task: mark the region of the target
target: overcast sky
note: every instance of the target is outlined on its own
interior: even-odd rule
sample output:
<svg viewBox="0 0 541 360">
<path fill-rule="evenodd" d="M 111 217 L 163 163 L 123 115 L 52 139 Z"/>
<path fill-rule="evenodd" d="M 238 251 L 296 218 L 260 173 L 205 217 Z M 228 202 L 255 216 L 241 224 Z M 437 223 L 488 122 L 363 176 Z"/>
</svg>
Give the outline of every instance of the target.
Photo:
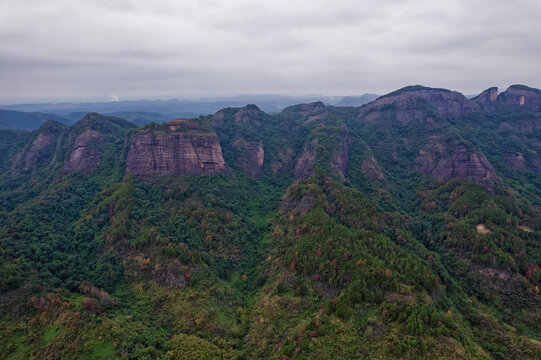
<svg viewBox="0 0 541 360">
<path fill-rule="evenodd" d="M 382 94 L 410 84 L 448 88 L 472 95 L 490 86 L 499 86 L 501 91 L 515 82 L 541 88 L 541 0 L 370 0 L 107 0 L 0 0 L 0 105 L 15 102 L 190 97 L 245 94 L 305 94 L 348 95 L 368 92 Z"/>
</svg>

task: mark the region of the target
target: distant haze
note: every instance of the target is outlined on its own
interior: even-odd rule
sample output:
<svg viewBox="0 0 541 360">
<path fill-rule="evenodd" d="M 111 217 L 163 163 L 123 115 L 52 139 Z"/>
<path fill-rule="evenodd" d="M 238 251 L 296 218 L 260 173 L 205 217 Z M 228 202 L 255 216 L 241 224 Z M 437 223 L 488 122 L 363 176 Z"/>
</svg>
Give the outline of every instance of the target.
<svg viewBox="0 0 541 360">
<path fill-rule="evenodd" d="M 366 1 L 362 0 L 297 0 L 281 1 L 236 0 L 148 1 L 122 0 L 1 0 L 0 5 L 0 104 L 47 101 L 113 101 L 144 98 L 153 99 L 229 96 L 237 94 L 330 95 L 360 95 L 368 92 L 382 94 L 410 84 L 448 88 L 472 95 L 494 85 L 503 89 L 514 82 L 541 88 L 541 49 L 539 37 L 541 32 L 541 0 L 500 1 L 490 0 L 399 0 Z"/>
</svg>

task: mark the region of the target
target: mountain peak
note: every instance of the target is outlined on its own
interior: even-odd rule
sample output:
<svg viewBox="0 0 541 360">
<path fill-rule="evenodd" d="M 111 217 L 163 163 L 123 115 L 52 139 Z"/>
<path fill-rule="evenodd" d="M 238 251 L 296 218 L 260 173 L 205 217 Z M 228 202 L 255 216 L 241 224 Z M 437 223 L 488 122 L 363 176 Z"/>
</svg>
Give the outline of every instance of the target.
<svg viewBox="0 0 541 360">
<path fill-rule="evenodd" d="M 476 103 L 469 100 L 461 93 L 445 89 L 437 88 L 431 88 L 419 85 L 408 86 L 380 97 L 374 101 L 360 107 L 358 111 L 358 118 L 370 122 L 375 121 L 380 118 L 382 119 L 387 117 L 382 117 L 383 113 L 388 113 L 395 117 L 399 122 L 406 123 L 414 119 L 424 119 L 431 110 L 435 110 L 438 114 L 457 116 L 464 115 L 479 110 L 479 106 Z"/>
<path fill-rule="evenodd" d="M 458 93 L 447 89 L 441 88 L 434 88 L 428 87 L 421 85 L 410 85 L 394 91 L 390 93 L 384 95 L 379 98 L 396 96 L 401 95 L 408 93 L 419 92 L 436 92 L 455 93 L 459 94 Z"/>
<path fill-rule="evenodd" d="M 39 131 L 56 131 L 61 130 L 67 128 L 67 126 L 55 120 L 47 120 L 39 129 Z"/>
<path fill-rule="evenodd" d="M 511 86 L 505 91 L 501 93 L 498 97 L 498 102 L 508 105 L 516 105 L 523 106 L 530 109 L 536 109 L 541 107 L 541 90 L 523 85 L 516 84 Z"/>
<path fill-rule="evenodd" d="M 128 121 L 121 118 L 112 116 L 108 116 L 93 112 L 90 112 L 81 119 L 76 123 L 74 125 L 75 128 L 88 128 L 88 127 L 100 129 L 103 128 L 108 128 L 112 127 L 116 128 L 127 129 L 136 127 L 136 125 Z"/>
<path fill-rule="evenodd" d="M 496 101 L 498 97 L 498 88 L 496 87 L 490 87 L 475 97 L 471 99 L 473 101 L 485 108 L 488 106 L 492 106 Z"/>
</svg>

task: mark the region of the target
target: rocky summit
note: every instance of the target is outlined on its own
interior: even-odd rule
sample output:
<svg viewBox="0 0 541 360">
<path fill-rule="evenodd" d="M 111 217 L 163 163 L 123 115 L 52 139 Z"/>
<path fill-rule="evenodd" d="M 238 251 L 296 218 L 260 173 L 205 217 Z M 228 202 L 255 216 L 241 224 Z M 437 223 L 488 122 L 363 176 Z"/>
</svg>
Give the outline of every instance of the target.
<svg viewBox="0 0 541 360">
<path fill-rule="evenodd" d="M 131 138 L 126 163 L 126 172 L 141 175 L 210 175 L 229 172 L 222 156 L 222 151 L 218 137 L 214 133 L 202 130 L 199 125 L 183 120 L 174 120 L 162 125 L 150 126 L 137 133 Z"/>
<path fill-rule="evenodd" d="M 138 126 L 121 118 L 91 113 L 69 126 L 50 120 L 34 131 L 0 129 L 0 359 L 537 359 L 541 357 L 541 91 L 515 84 L 501 93 L 494 86 L 470 99 L 455 91 L 417 86 L 403 88 L 357 107 L 330 106 L 318 101 L 291 106 L 270 115 L 254 104 L 225 108 L 209 115 Z"/>
</svg>

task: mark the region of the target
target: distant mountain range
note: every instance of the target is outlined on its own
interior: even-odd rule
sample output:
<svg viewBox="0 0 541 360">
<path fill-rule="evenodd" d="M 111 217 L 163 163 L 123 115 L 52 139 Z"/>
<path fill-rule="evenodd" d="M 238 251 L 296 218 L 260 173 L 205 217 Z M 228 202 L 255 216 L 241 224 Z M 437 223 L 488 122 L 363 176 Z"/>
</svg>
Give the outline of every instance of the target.
<svg viewBox="0 0 541 360">
<path fill-rule="evenodd" d="M 155 110 L 109 108 L 126 119 L 89 112 L 71 126 L 48 120 L 34 131 L 0 130 L 0 359 L 541 359 L 541 90 L 515 84 L 502 92 L 493 87 L 470 99 L 455 91 L 408 85 L 359 107 L 329 106 L 320 101 L 289 106 L 278 113 L 266 113 L 255 105 L 223 108 L 210 115 L 136 127 L 132 122 L 163 118 Z M 63 114 L 70 121 L 78 113 Z"/>
<path fill-rule="evenodd" d="M 317 95 L 300 97 L 271 95 L 250 95 L 221 98 L 207 98 L 192 100 L 181 100 L 177 99 L 165 100 L 149 100 L 71 103 L 49 103 L 8 105 L 0 106 L 0 129 L 9 129 L 31 130 L 39 128 L 47 120 L 55 120 L 68 125 L 73 124 L 89 112 L 95 112 L 107 115 L 122 117 L 138 125 L 143 125 L 150 122 L 160 123 L 178 118 L 193 118 L 203 115 L 212 114 L 223 108 L 230 107 L 240 107 L 249 104 L 255 104 L 264 111 L 270 113 L 276 113 L 293 104 L 321 101 L 327 105 L 344 106 L 360 106 L 373 100 L 379 96 L 372 94 L 365 94 L 360 96 L 334 97 L 317 96 Z"/>
<path fill-rule="evenodd" d="M 372 94 L 363 94 L 365 95 L 357 96 L 348 96 L 344 97 L 341 101 L 336 104 L 336 106 L 342 106 L 357 107 L 363 105 L 372 101 L 378 98 L 379 96 L 380 95 Z"/>
<path fill-rule="evenodd" d="M 37 112 L 28 112 L 9 110 L 4 110 L 0 109 L 0 129 L 19 130 L 33 130 L 38 128 L 44 124 L 48 120 L 54 120 L 69 125 L 75 123 L 78 119 L 71 121 L 67 118 L 56 114 Z"/>
</svg>

